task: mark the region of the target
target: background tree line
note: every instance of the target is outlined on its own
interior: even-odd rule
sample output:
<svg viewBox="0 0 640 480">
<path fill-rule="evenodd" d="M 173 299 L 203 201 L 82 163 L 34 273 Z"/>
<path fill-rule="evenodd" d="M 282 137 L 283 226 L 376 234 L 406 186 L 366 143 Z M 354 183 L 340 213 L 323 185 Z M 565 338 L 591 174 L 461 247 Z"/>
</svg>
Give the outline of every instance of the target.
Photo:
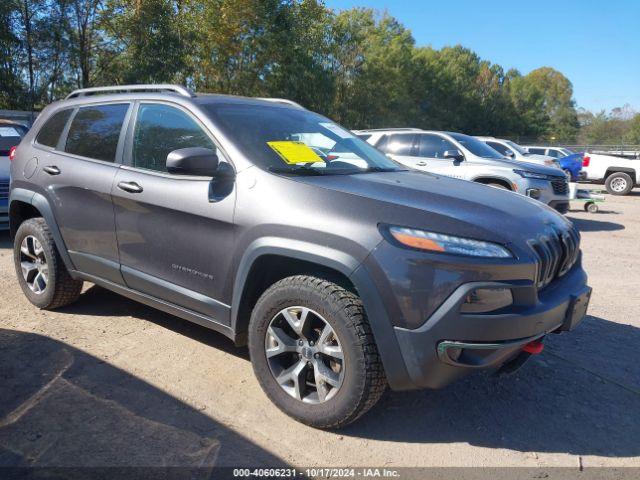
<svg viewBox="0 0 640 480">
<path fill-rule="evenodd" d="M 351 128 L 410 126 L 519 138 L 572 142 L 582 133 L 570 81 L 559 71 L 544 66 L 525 75 L 513 69 L 507 71 L 461 46 L 438 49 L 417 46 L 409 30 L 393 17 L 366 9 L 353 9 L 337 13 L 318 0 L 2 0 L 0 7 L 0 108 L 36 110 L 76 88 L 114 84 L 168 82 L 182 83 L 198 91 L 290 98 Z M 598 115 L 589 120 L 590 127 L 601 120 Z"/>
</svg>

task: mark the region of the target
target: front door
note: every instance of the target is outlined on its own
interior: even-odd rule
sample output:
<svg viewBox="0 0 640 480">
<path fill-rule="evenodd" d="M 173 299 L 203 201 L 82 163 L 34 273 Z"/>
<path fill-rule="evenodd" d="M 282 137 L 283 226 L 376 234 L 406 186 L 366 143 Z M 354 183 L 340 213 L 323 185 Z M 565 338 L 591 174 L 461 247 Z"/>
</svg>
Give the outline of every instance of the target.
<svg viewBox="0 0 640 480">
<path fill-rule="evenodd" d="M 449 158 L 445 158 L 445 152 L 459 150 L 454 144 L 442 136 L 435 134 L 419 134 L 416 147 L 416 156 L 424 165 L 424 170 L 437 174 L 457 178 L 464 179 L 465 175 L 464 161 L 459 159 Z"/>
<path fill-rule="evenodd" d="M 122 275 L 129 288 L 207 316 L 220 323 L 229 324 L 229 299 L 225 298 L 224 285 L 229 270 L 233 239 L 233 216 L 235 201 L 235 189 L 232 179 L 225 185 L 211 178 L 168 174 L 166 167 L 166 156 L 173 150 L 191 147 L 202 147 L 217 150 L 222 163 L 226 162 L 209 133 L 193 114 L 178 106 L 164 103 L 151 103 L 141 102 L 138 106 L 127 136 L 126 163 L 117 174 L 112 191 Z"/>
</svg>

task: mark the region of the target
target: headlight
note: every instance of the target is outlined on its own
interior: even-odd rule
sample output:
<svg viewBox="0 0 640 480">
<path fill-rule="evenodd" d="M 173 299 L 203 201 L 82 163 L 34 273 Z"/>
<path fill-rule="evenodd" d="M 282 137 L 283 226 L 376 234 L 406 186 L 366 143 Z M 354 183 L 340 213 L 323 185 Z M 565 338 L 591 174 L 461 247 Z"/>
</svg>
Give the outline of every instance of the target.
<svg viewBox="0 0 640 480">
<path fill-rule="evenodd" d="M 514 169 L 513 172 L 525 178 L 539 179 L 546 180 L 550 180 L 551 178 L 549 175 L 543 174 L 538 173 L 524 170 Z"/>
<path fill-rule="evenodd" d="M 510 258 L 513 256 L 509 250 L 499 244 L 436 233 L 420 230 L 398 227 L 390 227 L 389 232 L 397 241 L 406 246 L 422 250 L 452 254 L 490 258 Z"/>
</svg>

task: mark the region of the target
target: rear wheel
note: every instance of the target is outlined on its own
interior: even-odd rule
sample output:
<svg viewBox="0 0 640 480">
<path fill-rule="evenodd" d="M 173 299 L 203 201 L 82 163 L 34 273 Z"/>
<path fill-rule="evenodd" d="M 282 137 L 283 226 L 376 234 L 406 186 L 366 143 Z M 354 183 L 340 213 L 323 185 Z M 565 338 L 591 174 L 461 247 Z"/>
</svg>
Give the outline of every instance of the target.
<svg viewBox="0 0 640 480">
<path fill-rule="evenodd" d="M 586 203 L 584 207 L 585 211 L 589 212 L 590 213 L 597 213 L 599 210 L 599 208 L 597 204 L 592 202 L 588 203 Z"/>
<path fill-rule="evenodd" d="M 633 180 L 629 174 L 622 172 L 617 172 L 608 176 L 605 182 L 605 187 L 608 192 L 613 195 L 627 195 L 633 188 L 634 184 Z"/>
<path fill-rule="evenodd" d="M 83 282 L 72 278 L 66 269 L 56 247 L 51 233 L 43 218 L 34 218 L 26 221 L 19 227 L 14 240 L 14 263 L 19 283 L 25 295 L 31 303 L 40 308 L 50 310 L 70 304 L 77 300 L 81 292 Z"/>
<path fill-rule="evenodd" d="M 385 390 L 386 380 L 377 348 L 360 299 L 354 294 L 331 282 L 311 276 L 296 276 L 286 278 L 274 284 L 259 299 L 252 313 L 250 324 L 249 347 L 254 371 L 264 391 L 277 407 L 290 416 L 306 424 L 319 428 L 338 428 L 353 422 L 373 406 Z"/>
</svg>

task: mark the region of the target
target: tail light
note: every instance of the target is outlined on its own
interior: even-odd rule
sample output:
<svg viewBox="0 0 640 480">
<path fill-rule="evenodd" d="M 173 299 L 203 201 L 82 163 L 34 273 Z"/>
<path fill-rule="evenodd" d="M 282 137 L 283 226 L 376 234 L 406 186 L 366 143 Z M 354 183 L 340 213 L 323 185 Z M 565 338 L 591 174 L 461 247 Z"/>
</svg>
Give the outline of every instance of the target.
<svg viewBox="0 0 640 480">
<path fill-rule="evenodd" d="M 12 146 L 9 151 L 9 160 L 12 161 L 14 160 L 16 151 L 16 146 Z"/>
<path fill-rule="evenodd" d="M 589 167 L 590 163 L 590 157 L 586 155 L 583 157 L 582 166 L 585 167 Z"/>
</svg>

